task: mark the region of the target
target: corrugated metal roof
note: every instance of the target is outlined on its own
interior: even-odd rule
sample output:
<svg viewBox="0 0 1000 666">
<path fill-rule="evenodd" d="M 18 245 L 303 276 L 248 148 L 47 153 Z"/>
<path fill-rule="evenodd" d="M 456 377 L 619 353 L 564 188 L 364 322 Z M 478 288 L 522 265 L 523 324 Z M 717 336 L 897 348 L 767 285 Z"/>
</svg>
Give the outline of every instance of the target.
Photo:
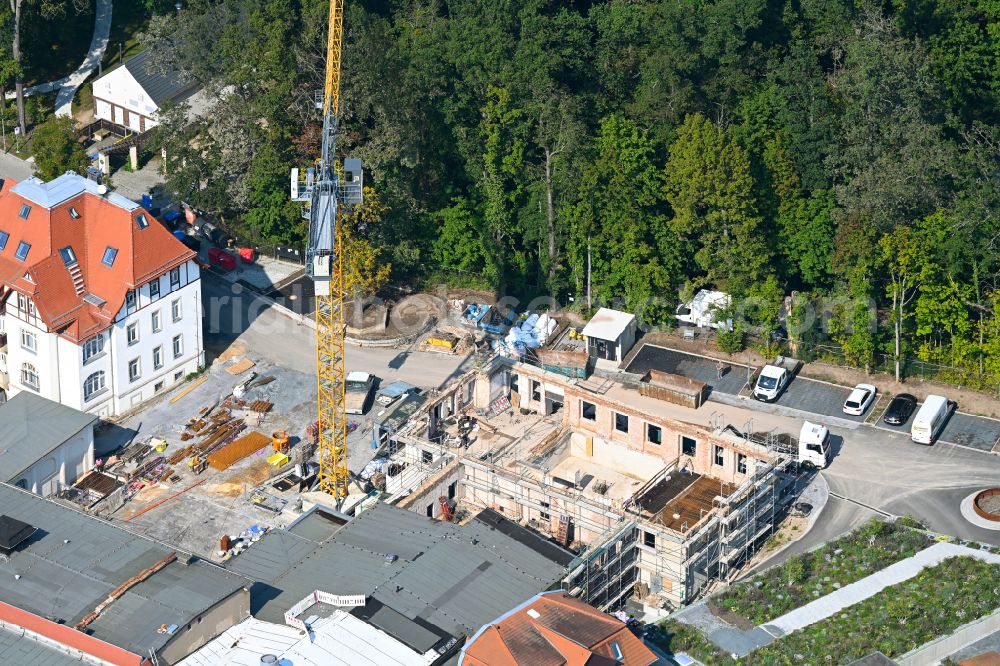
<svg viewBox="0 0 1000 666">
<path fill-rule="evenodd" d="M 7 562 L 0 562 L 0 597 L 6 602 L 37 615 L 73 626 L 88 614 L 118 586 L 167 556 L 173 549 L 149 539 L 126 531 L 104 521 L 5 484 L 0 484 L 0 506 L 5 514 L 26 521 L 39 529 Z M 244 587 L 248 581 L 215 565 L 197 560 L 189 564 L 181 563 L 185 555 L 132 588 L 112 603 L 88 628 L 95 637 L 138 654 L 147 654 L 150 648 L 159 649 L 171 636 L 156 632 L 162 624 L 183 626 Z"/>
<path fill-rule="evenodd" d="M 96 416 L 78 411 L 41 397 L 29 391 L 22 391 L 0 407 L 0 481 L 13 481 L 15 477 L 97 420 Z"/>
<path fill-rule="evenodd" d="M 18 666 L 79 666 L 81 662 L 67 654 L 18 633 L 0 627 L 0 663 Z"/>
<path fill-rule="evenodd" d="M 432 625 L 450 636 L 465 636 L 530 596 L 550 588 L 562 575 L 566 567 L 512 536 L 510 525 L 500 530 L 478 520 L 462 526 L 431 520 L 419 514 L 380 503 L 351 521 L 323 544 L 316 544 L 292 566 L 268 577 L 269 594 L 256 596 L 253 613 L 259 619 L 280 624 L 284 611 L 317 589 L 334 594 L 363 594 L 391 608 L 412 622 Z M 280 552 L 283 544 L 301 548 L 299 541 L 283 539 L 281 532 L 273 532 L 226 565 L 240 573 L 257 569 L 265 562 L 275 566 L 294 558 Z M 245 567 L 239 561 L 253 555 L 255 550 L 262 551 Z M 386 555 L 396 555 L 396 561 L 386 562 Z"/>
<path fill-rule="evenodd" d="M 149 59 L 152 50 L 147 49 L 125 61 L 124 66 L 152 100 L 159 107 L 165 102 L 170 101 L 195 87 L 191 82 L 185 80 L 180 74 L 172 73 L 165 75 L 156 74 L 151 71 Z"/>
</svg>

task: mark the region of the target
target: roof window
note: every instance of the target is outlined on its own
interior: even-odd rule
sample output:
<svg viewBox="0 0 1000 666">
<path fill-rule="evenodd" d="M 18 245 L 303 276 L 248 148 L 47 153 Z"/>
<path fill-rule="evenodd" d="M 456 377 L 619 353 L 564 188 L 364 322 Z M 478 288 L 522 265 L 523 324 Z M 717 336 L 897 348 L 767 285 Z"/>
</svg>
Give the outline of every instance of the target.
<svg viewBox="0 0 1000 666">
<path fill-rule="evenodd" d="M 75 207 L 69 207 L 68 211 L 72 219 L 80 219 L 81 216 Z"/>
<path fill-rule="evenodd" d="M 20 207 L 19 217 L 25 220 L 27 220 L 31 211 L 31 207 L 27 204 L 22 204 L 21 209 Z"/>
<path fill-rule="evenodd" d="M 0 251 L 4 250 L 9 239 L 9 233 L 2 231 L 0 231 Z"/>
<path fill-rule="evenodd" d="M 143 229 L 148 228 L 149 224 L 148 220 L 144 214 L 141 213 L 136 216 L 135 220 L 137 225 L 139 229 Z"/>
<path fill-rule="evenodd" d="M 26 261 L 29 252 L 31 248 L 30 244 L 22 240 L 19 244 L 15 254 L 15 257 L 19 260 Z"/>
<path fill-rule="evenodd" d="M 67 246 L 59 250 L 62 259 L 67 267 L 72 266 L 77 264 L 77 258 L 71 246 Z"/>
<path fill-rule="evenodd" d="M 103 264 L 109 267 L 113 267 L 118 251 L 118 250 L 110 246 L 109 245 L 106 249 L 102 259 Z"/>
</svg>

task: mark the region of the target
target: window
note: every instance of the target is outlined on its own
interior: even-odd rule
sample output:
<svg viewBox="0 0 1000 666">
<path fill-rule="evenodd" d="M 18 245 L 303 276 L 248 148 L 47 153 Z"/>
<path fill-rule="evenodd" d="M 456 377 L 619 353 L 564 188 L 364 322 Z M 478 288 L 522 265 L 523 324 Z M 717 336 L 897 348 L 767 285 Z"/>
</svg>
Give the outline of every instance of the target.
<svg viewBox="0 0 1000 666">
<path fill-rule="evenodd" d="M 718 445 L 714 445 L 714 464 L 720 466 L 724 465 L 724 450 L 722 446 Z"/>
<path fill-rule="evenodd" d="M 22 489 L 26 490 L 27 488 L 27 480 L 25 479 L 21 479 L 17 481 L 16 486 Z"/>
<path fill-rule="evenodd" d="M 531 401 L 541 401 L 541 387 L 540 383 L 536 380 L 530 380 L 531 386 Z"/>
<path fill-rule="evenodd" d="M 63 248 L 59 251 L 63 261 L 66 266 L 71 266 L 77 264 L 77 259 L 72 247 L 68 246 Z"/>
<path fill-rule="evenodd" d="M 581 401 L 581 418 L 585 420 L 592 421 L 596 421 L 596 408 L 595 404 L 582 400 Z"/>
<path fill-rule="evenodd" d="M 154 384 L 154 392 L 159 392 L 163 390 L 165 385 L 163 381 L 161 381 Z"/>
<path fill-rule="evenodd" d="M 616 661 L 620 663 L 624 660 L 623 652 L 618 642 L 613 640 L 610 645 L 612 655 Z"/>
<path fill-rule="evenodd" d="M 22 385 L 35 389 L 36 391 L 39 390 L 39 377 L 37 371 L 34 366 L 28 363 L 23 363 L 21 370 L 21 381 Z"/>
<path fill-rule="evenodd" d="M 138 322 L 133 322 L 126 327 L 126 334 L 127 342 L 130 346 L 135 344 L 139 342 Z"/>
<path fill-rule="evenodd" d="M 103 264 L 109 267 L 113 267 L 118 251 L 117 249 L 110 246 L 107 246 L 102 259 Z"/>
<path fill-rule="evenodd" d="M 22 204 L 19 213 L 19 217 L 25 220 L 27 220 L 31 211 L 31 207 L 26 204 Z"/>
<path fill-rule="evenodd" d="M 155 300 L 159 298 L 160 294 L 160 282 L 158 277 L 157 279 L 149 283 L 149 287 L 150 295 L 151 300 Z"/>
<path fill-rule="evenodd" d="M 141 374 L 140 359 L 136 358 L 129 361 L 128 366 L 128 370 L 129 378 L 130 382 L 134 382 L 140 378 Z"/>
<path fill-rule="evenodd" d="M 178 335 L 173 338 L 173 352 L 174 358 L 179 358 L 183 353 L 183 340 L 181 335 Z"/>
<path fill-rule="evenodd" d="M 35 334 L 27 330 L 23 329 L 21 331 L 21 347 L 32 352 L 37 351 L 37 339 Z"/>
<path fill-rule="evenodd" d="M 422 463 L 427 464 L 431 463 L 433 460 L 433 456 L 432 452 L 425 450 L 421 450 L 421 459 Z"/>
<path fill-rule="evenodd" d="M 627 433 L 629 429 L 629 420 L 628 416 L 620 413 L 615 412 L 614 416 L 614 420 L 615 430 L 623 433 Z"/>
<path fill-rule="evenodd" d="M 649 423 L 647 425 L 647 441 L 654 444 L 658 445 L 662 444 L 662 427 Z"/>
<path fill-rule="evenodd" d="M 136 224 L 139 229 L 143 229 L 148 228 L 149 224 L 148 220 L 144 214 L 141 213 L 136 216 L 135 220 Z"/>
<path fill-rule="evenodd" d="M 26 261 L 29 252 L 31 248 L 30 244 L 24 241 L 20 241 L 15 254 L 16 258 L 21 261 Z"/>
<path fill-rule="evenodd" d="M 692 438 L 681 436 L 682 455 L 695 457 L 697 449 L 697 442 Z"/>
<path fill-rule="evenodd" d="M 643 531 L 643 545 L 650 548 L 655 548 L 655 534 L 647 531 Z"/>
<path fill-rule="evenodd" d="M 738 473 L 743 474 L 747 474 L 747 458 L 745 454 L 739 453 L 737 456 L 737 469 Z"/>
<path fill-rule="evenodd" d="M 136 305 L 136 294 L 135 290 L 130 290 L 126 292 L 126 297 L 125 302 L 127 310 L 131 310 L 135 309 Z"/>
<path fill-rule="evenodd" d="M 27 312 L 28 308 L 28 304 L 29 300 L 25 295 L 18 293 L 18 309 L 23 312 Z"/>
<path fill-rule="evenodd" d="M 83 345 L 83 361 L 85 364 L 103 351 L 104 343 L 104 339 L 102 335 L 100 335 L 87 341 Z"/>
<path fill-rule="evenodd" d="M 152 312 L 151 317 L 152 330 L 154 333 L 159 332 L 162 330 L 161 312 L 159 310 Z"/>
<path fill-rule="evenodd" d="M 540 503 L 543 508 L 540 512 L 540 518 L 543 520 L 550 520 L 551 518 L 550 513 L 546 510 L 550 508 L 550 502 L 541 501 Z"/>
<path fill-rule="evenodd" d="M 180 286 L 180 268 L 175 268 L 170 271 L 169 276 L 171 289 L 175 288 Z"/>
<path fill-rule="evenodd" d="M 75 207 L 69 207 L 68 211 L 72 219 L 77 219 L 81 218 L 79 213 Z"/>
<path fill-rule="evenodd" d="M 433 518 L 433 511 L 434 507 L 433 503 L 427 505 L 426 510 L 426 516 L 429 518 Z"/>
<path fill-rule="evenodd" d="M 161 345 L 153 349 L 153 365 L 154 369 L 160 369 L 163 364 L 163 350 Z"/>
<path fill-rule="evenodd" d="M 9 239 L 9 233 L 0 230 L 0 250 L 4 250 Z"/>
<path fill-rule="evenodd" d="M 182 314 L 181 299 L 176 299 L 171 303 L 172 317 L 173 321 L 176 322 L 180 321 L 182 318 Z"/>
<path fill-rule="evenodd" d="M 97 371 L 87 377 L 83 387 L 84 393 L 84 400 L 89 401 L 93 397 L 105 389 L 105 375 L 104 371 Z"/>
</svg>

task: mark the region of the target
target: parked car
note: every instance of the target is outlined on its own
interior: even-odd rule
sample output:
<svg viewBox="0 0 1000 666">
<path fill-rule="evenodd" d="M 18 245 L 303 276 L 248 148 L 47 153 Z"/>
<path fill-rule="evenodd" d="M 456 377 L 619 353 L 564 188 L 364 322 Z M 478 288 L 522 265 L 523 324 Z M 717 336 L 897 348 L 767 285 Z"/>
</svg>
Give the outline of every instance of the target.
<svg viewBox="0 0 1000 666">
<path fill-rule="evenodd" d="M 349 373 L 346 379 L 345 392 L 345 411 L 349 414 L 364 414 L 368 407 L 369 399 L 372 394 L 376 379 L 376 377 L 366 372 L 355 371 Z"/>
<path fill-rule="evenodd" d="M 852 391 L 844 403 L 843 410 L 844 414 L 859 416 L 864 414 L 875 398 L 877 390 L 875 386 L 868 384 L 858 384 Z"/>
<path fill-rule="evenodd" d="M 890 402 L 882 420 L 887 424 L 895 426 L 900 426 L 907 422 L 917 405 L 917 400 L 915 396 L 906 393 L 894 396 Z"/>
</svg>

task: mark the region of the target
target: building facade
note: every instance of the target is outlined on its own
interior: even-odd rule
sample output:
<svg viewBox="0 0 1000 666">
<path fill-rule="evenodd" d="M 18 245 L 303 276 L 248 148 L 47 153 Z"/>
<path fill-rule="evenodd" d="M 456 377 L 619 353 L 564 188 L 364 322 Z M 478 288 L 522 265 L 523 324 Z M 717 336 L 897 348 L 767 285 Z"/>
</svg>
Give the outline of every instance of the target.
<svg viewBox="0 0 1000 666">
<path fill-rule="evenodd" d="M 18 184 L 4 183 L 0 191 L 0 325 L 5 334 L 0 385 L 11 396 L 26 390 L 64 405 L 105 417 L 121 414 L 184 379 L 204 363 L 201 324 L 200 272 L 193 253 L 139 205 L 115 194 L 102 194 L 94 183 L 69 172 L 47 184 L 33 178 Z"/>
<path fill-rule="evenodd" d="M 96 117 L 135 132 L 144 132 L 158 125 L 158 112 L 165 103 L 184 101 L 198 88 L 175 73 L 165 75 L 154 72 L 148 65 L 152 50 L 147 50 L 125 61 L 122 66 L 114 69 L 94 81 L 93 88 Z"/>
</svg>

